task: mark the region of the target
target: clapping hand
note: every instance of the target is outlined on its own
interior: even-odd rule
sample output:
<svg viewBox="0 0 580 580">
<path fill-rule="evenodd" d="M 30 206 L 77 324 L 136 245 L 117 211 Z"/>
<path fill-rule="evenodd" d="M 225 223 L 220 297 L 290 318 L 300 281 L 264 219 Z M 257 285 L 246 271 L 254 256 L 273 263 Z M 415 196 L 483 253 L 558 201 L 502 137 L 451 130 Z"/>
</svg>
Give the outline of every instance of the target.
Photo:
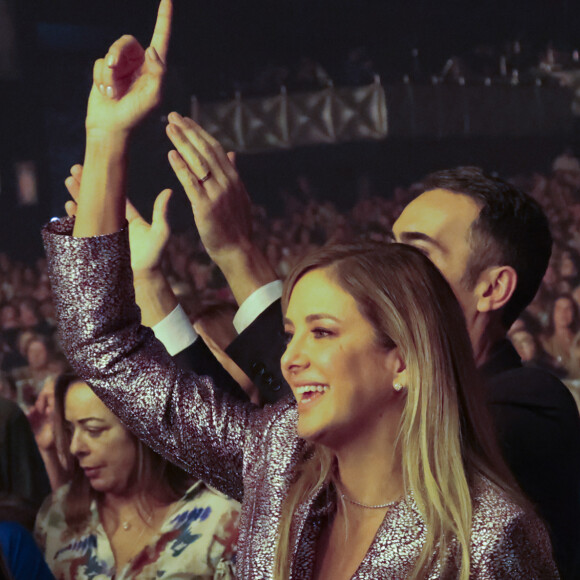
<svg viewBox="0 0 580 580">
<path fill-rule="evenodd" d="M 224 254 L 234 249 L 248 245 L 252 237 L 252 223 L 250 199 L 243 183 L 233 163 L 233 153 L 227 154 L 216 140 L 191 119 L 182 117 L 176 113 L 170 113 L 167 134 L 177 150 L 169 152 L 169 160 L 191 203 L 197 228 L 201 239 L 208 253 L 218 264 Z"/>
<path fill-rule="evenodd" d="M 200 237 L 209 255 L 223 272 L 239 305 L 257 289 L 278 278 L 262 251 L 253 243 L 251 205 L 247 191 L 234 165 L 234 155 L 226 153 L 218 142 L 191 119 L 182 117 L 176 113 L 170 113 L 167 133 L 176 150 L 169 152 L 170 164 L 189 198 Z"/>
<path fill-rule="evenodd" d="M 147 222 L 129 200 L 126 201 L 126 217 L 128 224 L 131 255 L 131 264 L 135 278 L 159 269 L 163 253 L 171 233 L 167 218 L 167 208 L 173 190 L 166 189 L 159 194 L 155 201 L 151 225 Z M 71 174 L 64 182 L 73 200 L 66 201 L 65 208 L 68 215 L 72 216 L 76 214 L 77 205 L 82 178 L 83 166 L 78 164 L 71 168 Z"/>
</svg>

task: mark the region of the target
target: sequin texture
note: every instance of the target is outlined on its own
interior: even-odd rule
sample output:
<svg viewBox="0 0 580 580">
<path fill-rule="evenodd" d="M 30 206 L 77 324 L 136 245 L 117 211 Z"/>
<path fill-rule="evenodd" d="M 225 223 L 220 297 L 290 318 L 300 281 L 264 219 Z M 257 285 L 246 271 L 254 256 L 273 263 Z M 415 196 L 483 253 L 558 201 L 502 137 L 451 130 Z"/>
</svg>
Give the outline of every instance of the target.
<svg viewBox="0 0 580 580">
<path fill-rule="evenodd" d="M 72 220 L 50 223 L 43 232 L 57 312 L 62 346 L 74 369 L 134 433 L 161 454 L 224 493 L 242 502 L 237 568 L 240 579 L 272 579 L 279 518 L 285 496 L 308 444 L 296 435 L 297 411 L 293 400 L 288 399 L 262 409 L 232 400 L 214 388 L 209 379 L 180 371 L 150 330 L 140 326 L 140 311 L 135 305 L 126 231 L 88 239 L 71 237 Z M 547 533 L 537 518 L 512 503 L 488 483 L 483 481 L 474 500 L 471 578 L 522 580 L 558 578 Z M 389 510 L 371 546 L 353 578 L 357 580 L 400 579 L 407 578 L 425 538 L 424 522 L 410 494 Z M 291 577 L 296 580 L 311 578 L 319 529 L 335 500 L 332 490 L 322 489 L 297 509 L 292 528 L 290 553 L 292 560 Z M 436 566 L 429 572 L 428 579 L 443 577 Z M 450 558 L 457 558 L 452 544 Z"/>
</svg>

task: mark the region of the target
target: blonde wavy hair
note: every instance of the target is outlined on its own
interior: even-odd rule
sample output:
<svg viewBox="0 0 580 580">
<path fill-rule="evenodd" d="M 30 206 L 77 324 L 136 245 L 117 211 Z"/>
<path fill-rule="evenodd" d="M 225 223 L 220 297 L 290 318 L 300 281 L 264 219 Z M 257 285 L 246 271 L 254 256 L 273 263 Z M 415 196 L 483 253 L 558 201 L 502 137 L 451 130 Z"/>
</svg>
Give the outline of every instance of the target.
<svg viewBox="0 0 580 580">
<path fill-rule="evenodd" d="M 295 283 L 309 271 L 324 268 L 334 281 L 354 298 L 361 313 L 373 325 L 378 343 L 388 348 L 396 345 L 406 363 L 408 378 L 406 401 L 402 414 L 395 452 L 402 468 L 405 493 L 412 494 L 426 526 L 426 539 L 410 578 L 422 579 L 438 561 L 442 574 L 451 563 L 446 560 L 451 542 L 455 539 L 459 546 L 460 580 L 468 580 L 470 571 L 470 541 L 472 522 L 472 496 L 476 483 L 485 477 L 519 503 L 523 501 L 499 453 L 487 415 L 463 313 L 451 289 L 441 274 L 423 254 L 408 245 L 363 243 L 325 247 L 307 256 L 293 269 L 285 283 L 283 307 L 286 311 Z M 283 506 L 275 561 L 276 579 L 288 579 L 290 572 L 289 548 L 291 544 L 293 515 L 298 505 L 307 500 L 322 484 L 334 482 L 334 457 L 329 449 L 316 445 L 302 462 Z"/>
</svg>

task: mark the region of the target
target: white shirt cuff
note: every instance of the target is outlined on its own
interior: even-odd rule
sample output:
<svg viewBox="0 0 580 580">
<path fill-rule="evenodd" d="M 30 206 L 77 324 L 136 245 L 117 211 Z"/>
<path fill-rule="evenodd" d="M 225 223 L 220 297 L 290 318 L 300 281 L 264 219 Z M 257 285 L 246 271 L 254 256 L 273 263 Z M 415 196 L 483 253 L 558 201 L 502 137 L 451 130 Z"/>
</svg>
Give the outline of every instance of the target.
<svg viewBox="0 0 580 580">
<path fill-rule="evenodd" d="M 198 335 L 182 307 L 179 304 L 173 311 L 158 323 L 151 328 L 157 338 L 165 347 L 168 353 L 173 356 L 182 351 L 193 343 L 197 339 Z"/>
<path fill-rule="evenodd" d="M 238 334 L 242 333 L 255 319 L 273 303 L 281 297 L 283 285 L 280 280 L 276 280 L 261 287 L 252 293 L 240 306 L 234 318 L 233 323 Z"/>
</svg>

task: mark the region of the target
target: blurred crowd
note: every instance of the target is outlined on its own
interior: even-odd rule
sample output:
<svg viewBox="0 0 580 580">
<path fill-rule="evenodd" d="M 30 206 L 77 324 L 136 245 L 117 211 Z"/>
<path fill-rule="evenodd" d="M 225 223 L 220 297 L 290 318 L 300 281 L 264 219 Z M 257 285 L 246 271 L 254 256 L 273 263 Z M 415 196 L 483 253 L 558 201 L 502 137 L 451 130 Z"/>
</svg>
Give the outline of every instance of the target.
<svg viewBox="0 0 580 580">
<path fill-rule="evenodd" d="M 525 364 L 547 368 L 564 380 L 574 393 L 580 385 L 580 161 L 570 153 L 564 153 L 554 161 L 549 175 L 516 175 L 511 179 L 517 186 L 530 193 L 542 204 L 550 220 L 554 241 L 552 258 L 541 288 L 532 304 L 511 329 L 510 337 Z M 363 183 L 358 192 L 358 201 L 348 210 L 339 211 L 332 202 L 318 199 L 307 177 L 302 176 L 281 195 L 285 201 L 284 217 L 271 217 L 264 207 L 254 206 L 254 223 L 255 237 L 282 279 L 298 259 L 312 249 L 331 241 L 343 241 L 355 237 L 388 241 L 391 237 L 391 226 L 405 205 L 423 190 L 421 182 L 405 187 L 398 187 L 388 196 L 378 196 L 371 185 Z M 0 394 L 19 403 L 25 410 L 31 407 L 46 381 L 67 370 L 67 364 L 59 349 L 55 335 L 54 312 L 45 260 L 41 257 L 33 265 L 16 262 L 5 254 L 0 254 Z M 172 236 L 165 253 L 163 270 L 193 323 L 203 313 L 215 306 L 234 302 L 223 276 L 204 251 L 195 230 Z"/>
<path fill-rule="evenodd" d="M 278 63 L 273 62 L 254 64 L 232 72 L 232 76 L 220 79 L 221 86 L 215 88 L 213 94 L 198 94 L 202 99 L 223 98 L 237 92 L 249 97 L 278 93 L 283 86 L 290 92 L 319 90 L 332 86 L 359 86 L 369 84 L 379 77 L 385 83 L 398 82 L 430 83 L 513 84 L 570 84 L 567 75 L 580 69 L 580 55 L 578 50 L 569 51 L 557 49 L 550 43 L 540 51 L 528 43 L 515 40 L 507 43 L 490 43 L 477 45 L 467 52 L 450 55 L 444 62 L 434 62 L 417 47 L 410 50 L 407 55 L 393 62 L 382 53 L 377 53 L 367 46 L 357 46 L 346 52 L 342 59 L 334 59 L 327 62 L 309 56 Z"/>
</svg>

